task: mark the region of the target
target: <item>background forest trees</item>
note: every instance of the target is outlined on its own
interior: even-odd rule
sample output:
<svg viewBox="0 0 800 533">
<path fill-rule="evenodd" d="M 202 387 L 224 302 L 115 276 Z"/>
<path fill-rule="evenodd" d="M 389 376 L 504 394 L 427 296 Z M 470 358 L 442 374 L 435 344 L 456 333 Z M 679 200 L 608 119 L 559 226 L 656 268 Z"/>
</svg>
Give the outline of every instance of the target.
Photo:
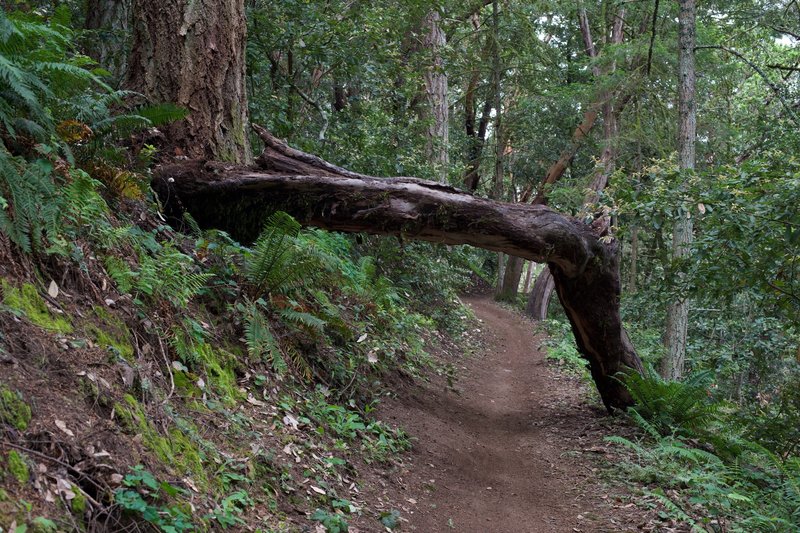
<svg viewBox="0 0 800 533">
<path fill-rule="evenodd" d="M 296 146 L 342 166 L 373 175 L 409 175 L 438 180 L 508 202 L 541 202 L 587 221 L 604 212 L 623 244 L 623 316 L 647 364 L 657 366 L 664 360 L 668 306 L 675 301 L 688 305 L 685 372 L 706 396 L 718 401 L 717 409 L 741 414 L 735 435 L 767 449 L 782 467 L 791 462 L 800 441 L 800 282 L 796 266 L 800 256 L 800 181 L 798 104 L 800 100 L 800 8 L 796 2 L 716 1 L 697 5 L 694 56 L 697 70 L 695 168 L 690 173 L 679 143 L 680 2 L 536 2 L 514 1 L 363 3 L 344 1 L 230 1 L 219 5 L 245 15 L 247 27 L 246 57 L 232 67 L 246 73 L 246 87 L 232 86 L 213 116 L 200 117 L 192 98 L 202 97 L 204 83 L 227 84 L 217 56 L 206 54 L 209 63 L 173 73 L 185 80 L 146 80 L 123 72 L 158 70 L 146 46 L 132 39 L 131 29 L 146 22 L 177 25 L 180 17 L 162 18 L 155 2 L 41 2 L 7 2 L 0 32 L 3 146 L 0 188 L 0 231 L 20 250 L 79 259 L 83 254 L 68 243 L 80 231 L 63 232 L 64 211 L 82 228 L 82 216 L 66 209 L 87 183 L 66 172 L 60 162 L 103 180 L 115 192 L 141 198 L 151 163 L 194 154 L 225 158 L 262 147 L 258 137 L 247 137 L 245 115 Z M 381 248 L 374 258 L 376 273 L 400 270 L 410 254 L 429 267 L 463 253 L 371 239 L 355 249 Z M 507 299 L 532 283 L 533 267 L 512 259 L 478 254 L 466 262 L 503 287 Z M 218 154 L 192 142 L 194 128 L 211 130 L 233 148 Z M 413 275 L 410 269 L 401 271 L 408 285 L 431 289 L 431 282 Z M 155 126 L 184 141 L 180 151 L 163 142 Z M 152 42 L 188 28 L 152 28 Z M 688 230 L 685 255 L 671 236 Z M 658 381 L 653 379 L 636 397 L 644 404 Z M 237 43 L 196 41 L 200 51 Z M 681 429 L 679 420 L 669 419 L 658 434 Z M 127 179 L 108 169 L 124 168 L 145 180 Z M 736 447 L 711 442 L 721 457 Z M 187 80 L 198 82 L 193 92 L 178 94 Z M 250 109 L 235 108 L 246 91 Z M 245 38 L 243 31 L 226 36 L 233 41 Z M 555 305 L 550 318 L 564 318 Z"/>
</svg>

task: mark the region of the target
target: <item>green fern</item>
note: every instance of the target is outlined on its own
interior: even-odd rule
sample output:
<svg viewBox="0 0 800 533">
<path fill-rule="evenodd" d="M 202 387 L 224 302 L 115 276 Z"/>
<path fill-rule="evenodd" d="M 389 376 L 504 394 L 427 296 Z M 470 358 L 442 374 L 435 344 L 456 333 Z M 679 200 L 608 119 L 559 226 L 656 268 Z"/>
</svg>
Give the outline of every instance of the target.
<svg viewBox="0 0 800 533">
<path fill-rule="evenodd" d="M 288 214 L 279 211 L 269 217 L 261 234 L 245 257 L 244 273 L 255 297 L 271 293 L 284 293 L 314 276 L 315 263 L 297 244 L 297 239 L 301 229 L 300 224 Z"/>
<path fill-rule="evenodd" d="M 136 110 L 135 114 L 149 121 L 151 126 L 158 126 L 183 119 L 188 115 L 188 110 L 179 106 L 169 103 L 155 105 L 142 107 Z"/>
<path fill-rule="evenodd" d="M 666 495 L 663 491 L 657 489 L 648 493 L 655 498 L 670 511 L 671 514 L 680 520 L 690 525 L 692 531 L 695 531 L 704 533 L 707 531 L 698 524 L 696 520 L 689 516 L 679 505 Z"/>
<path fill-rule="evenodd" d="M 306 312 L 302 312 L 287 308 L 279 311 L 279 315 L 285 322 L 319 333 L 323 333 L 326 322 L 318 317 Z"/>
<path fill-rule="evenodd" d="M 262 359 L 270 363 L 273 369 L 279 374 L 284 374 L 287 369 L 287 366 L 282 354 L 280 348 L 271 331 L 270 326 L 268 321 L 255 302 L 245 302 L 243 310 L 245 326 L 245 340 L 249 355 L 256 359 Z"/>
<path fill-rule="evenodd" d="M 624 383 L 634 399 L 636 412 L 649 422 L 662 434 L 669 434 L 676 430 L 686 432 L 701 429 L 715 419 L 722 407 L 721 403 L 714 401 L 709 392 L 708 383 L 713 375 L 710 371 L 696 372 L 683 382 L 664 380 L 652 367 L 648 367 L 644 374 L 630 373 L 624 377 Z"/>
<path fill-rule="evenodd" d="M 5 206 L 0 206 L 0 232 L 4 233 L 25 252 L 41 251 L 46 236 L 54 237 L 59 225 L 63 200 L 57 193 L 56 187 L 51 177 L 52 165 L 43 159 L 29 164 L 20 158 L 13 157 L 0 145 L 0 197 L 5 198 Z"/>
</svg>

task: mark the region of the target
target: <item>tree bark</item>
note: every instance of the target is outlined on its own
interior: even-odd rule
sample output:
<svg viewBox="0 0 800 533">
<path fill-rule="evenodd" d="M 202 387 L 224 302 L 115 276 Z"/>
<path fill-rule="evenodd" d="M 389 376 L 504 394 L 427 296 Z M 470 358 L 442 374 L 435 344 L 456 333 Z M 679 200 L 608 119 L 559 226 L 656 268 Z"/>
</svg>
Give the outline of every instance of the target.
<svg viewBox="0 0 800 533">
<path fill-rule="evenodd" d="M 628 282 L 628 292 L 632 294 L 637 292 L 638 263 L 639 247 L 639 228 L 635 226 L 631 228 L 631 241 L 630 264 Z"/>
<path fill-rule="evenodd" d="M 678 88 L 679 110 L 679 167 L 682 172 L 691 172 L 695 167 L 696 109 L 695 96 L 695 81 L 696 77 L 694 56 L 695 50 L 695 23 L 696 11 L 695 0 L 679 0 L 679 84 Z M 685 363 L 688 322 L 688 300 L 684 297 L 680 297 L 668 306 L 665 342 L 667 350 L 660 367 L 662 376 L 667 379 L 678 379 L 683 375 Z M 693 222 L 689 212 L 684 213 L 680 210 L 673 229 L 673 246 L 672 251 L 673 261 L 681 261 L 689 254 L 693 233 Z M 679 283 L 683 276 L 679 272 L 675 278 Z"/>
<path fill-rule="evenodd" d="M 430 64 L 424 75 L 426 93 L 431 115 L 427 138 L 426 151 L 428 161 L 432 163 L 438 175 L 438 182 L 447 183 L 449 164 L 449 122 L 448 89 L 448 78 L 444 66 L 442 52 L 446 45 L 446 36 L 440 26 L 441 17 L 437 9 L 432 9 L 425 18 L 424 25 L 428 32 L 424 41 L 425 48 L 430 54 Z"/>
<path fill-rule="evenodd" d="M 502 283 L 496 297 L 499 301 L 515 302 L 518 294 L 520 281 L 522 276 L 522 272 L 525 260 L 516 256 L 510 255 L 507 259 L 502 277 Z"/>
<path fill-rule="evenodd" d="M 553 292 L 555 289 L 553 276 L 550 273 L 549 269 L 546 265 L 541 273 L 537 276 L 527 302 L 525 310 L 527 315 L 536 320 L 546 320 L 550 300 Z"/>
<path fill-rule="evenodd" d="M 246 26 L 244 12 L 244 0 L 179 0 L 168 2 L 152 0 L 134 0 L 133 41 L 126 86 L 157 103 L 170 102 L 188 109 L 189 116 L 166 127 L 165 133 L 176 155 L 249 164 L 252 160 L 249 138 L 245 71 Z"/>
<path fill-rule="evenodd" d="M 122 80 L 127 68 L 129 37 L 128 33 L 130 28 L 132 0 L 87 0 L 86 11 L 85 29 L 94 30 L 91 41 L 87 43 L 87 53 L 104 68 L 110 72 L 115 82 Z"/>
<path fill-rule="evenodd" d="M 530 262 L 527 262 L 527 272 L 526 270 L 525 280 L 523 288 L 524 293 L 529 293 L 531 289 L 531 285 L 534 269 L 534 263 Z"/>
<path fill-rule="evenodd" d="M 595 228 L 558 213 L 544 206 L 513 204 L 478 198 L 447 185 L 410 178 L 378 178 L 357 174 L 291 148 L 259 128 L 267 148 L 258 160 L 259 168 L 194 161 L 161 167 L 153 184 L 164 202 L 167 215 L 178 218 L 187 209 L 201 226 L 223 229 L 243 241 L 253 241 L 261 230 L 265 215 L 277 209 L 287 211 L 304 224 L 339 231 L 392 235 L 447 244 L 467 244 L 548 264 L 553 273 L 557 291 L 571 323 L 579 350 L 589 362 L 593 377 L 604 403 L 609 410 L 631 406 L 632 400 L 627 390 L 614 376 L 628 368 L 641 371 L 641 363 L 622 325 L 619 312 L 620 285 L 618 245 L 615 239 L 601 238 Z"/>
</svg>

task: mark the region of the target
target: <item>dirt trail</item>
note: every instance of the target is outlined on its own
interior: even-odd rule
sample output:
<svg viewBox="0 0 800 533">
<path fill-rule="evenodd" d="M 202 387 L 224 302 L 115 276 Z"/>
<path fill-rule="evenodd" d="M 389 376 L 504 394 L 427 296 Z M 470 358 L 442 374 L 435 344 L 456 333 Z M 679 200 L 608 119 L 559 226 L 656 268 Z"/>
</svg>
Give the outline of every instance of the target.
<svg viewBox="0 0 800 533">
<path fill-rule="evenodd" d="M 506 533 L 617 531 L 636 529 L 614 509 L 603 482 L 596 476 L 597 456 L 608 453 L 602 438 L 609 431 L 602 426 L 609 421 L 595 400 L 587 400 L 585 386 L 577 379 L 566 377 L 546 365 L 530 322 L 487 299 L 467 299 L 482 325 L 486 353 L 466 362 L 455 392 L 436 382 L 413 386 L 388 405 L 382 416 L 400 424 L 417 440 L 410 463 L 393 479 L 403 492 L 397 496 L 409 503 L 402 514 L 409 522 L 404 529 L 428 533 L 444 531 Z"/>
</svg>

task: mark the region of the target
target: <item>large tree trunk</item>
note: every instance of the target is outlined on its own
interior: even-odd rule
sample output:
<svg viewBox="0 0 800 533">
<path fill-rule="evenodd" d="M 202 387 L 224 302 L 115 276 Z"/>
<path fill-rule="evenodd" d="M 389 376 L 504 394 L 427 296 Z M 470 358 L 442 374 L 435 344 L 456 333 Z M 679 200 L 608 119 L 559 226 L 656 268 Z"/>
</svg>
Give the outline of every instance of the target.
<svg viewBox="0 0 800 533">
<path fill-rule="evenodd" d="M 154 0 L 134 0 L 133 42 L 128 71 L 127 86 L 157 103 L 171 102 L 187 109 L 190 113 L 187 118 L 167 126 L 165 133 L 177 155 L 242 163 L 252 162 L 249 132 L 245 78 L 245 58 L 246 26 L 244 14 L 244 0 L 178 0 L 166 2 Z"/>
<path fill-rule="evenodd" d="M 579 350 L 589 362 L 594 379 L 606 408 L 625 408 L 633 403 L 628 390 L 614 377 L 629 367 L 641 372 L 641 363 L 622 326 L 619 311 L 620 284 L 617 243 L 594 228 L 543 206 L 514 204 L 483 199 L 442 184 L 409 178 L 377 178 L 354 173 L 288 147 L 263 130 L 259 130 L 266 145 L 257 169 L 197 161 L 161 167 L 154 183 L 170 216 L 178 217 L 184 209 L 190 212 L 201 226 L 220 228 L 245 241 L 253 241 L 261 230 L 265 215 L 277 209 L 286 210 L 304 224 L 332 230 L 390 235 L 454 245 L 467 244 L 548 264 L 553 273 L 559 297 L 569 317 Z"/>
<path fill-rule="evenodd" d="M 437 9 L 432 9 L 427 15 L 424 22 L 427 33 L 424 43 L 426 51 L 430 53 L 430 64 L 424 75 L 426 93 L 431 115 L 428 130 L 426 149 L 426 155 L 437 171 L 439 182 L 446 183 L 449 169 L 449 122 L 448 89 L 448 78 L 446 73 L 442 54 L 446 44 L 446 36 L 440 25 L 441 17 Z"/>
<path fill-rule="evenodd" d="M 696 107 L 695 100 L 695 64 L 694 60 L 695 46 L 695 0 L 680 0 L 679 5 L 679 138 L 679 166 L 681 170 L 691 172 L 695 167 Z M 682 376 L 685 364 L 688 320 L 688 302 L 685 297 L 680 297 L 668 306 L 665 341 L 667 352 L 661 362 L 661 375 L 668 379 L 677 379 Z M 673 229 L 673 261 L 679 261 L 688 256 L 693 234 L 693 223 L 689 213 L 679 213 Z M 682 274 L 678 273 L 675 280 L 680 282 Z"/>
<path fill-rule="evenodd" d="M 111 72 L 115 83 L 119 82 L 124 76 L 127 69 L 129 32 L 131 16 L 131 8 L 132 0 L 88 0 L 86 6 L 86 14 L 85 28 L 92 31 L 91 39 L 87 44 L 87 53 L 104 68 Z"/>
</svg>

